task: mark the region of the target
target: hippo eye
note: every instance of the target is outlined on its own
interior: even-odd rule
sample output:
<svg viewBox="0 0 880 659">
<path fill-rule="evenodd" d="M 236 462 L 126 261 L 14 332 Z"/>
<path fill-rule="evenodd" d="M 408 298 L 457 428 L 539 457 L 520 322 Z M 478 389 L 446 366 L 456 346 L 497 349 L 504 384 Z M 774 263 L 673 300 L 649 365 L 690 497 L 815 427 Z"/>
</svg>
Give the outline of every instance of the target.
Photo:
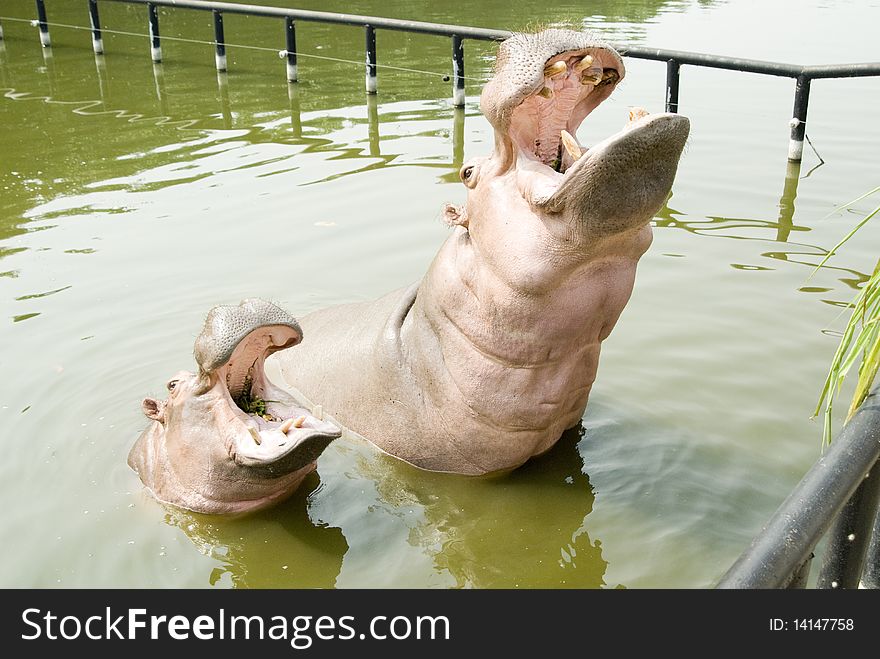
<svg viewBox="0 0 880 659">
<path fill-rule="evenodd" d="M 461 177 L 463 181 L 469 181 L 473 174 L 474 168 L 473 166 L 468 166 L 463 169 L 461 173 Z"/>
<path fill-rule="evenodd" d="M 166 386 L 169 392 L 173 391 L 176 387 L 179 381 L 177 379 L 173 379 L 168 382 Z"/>
</svg>

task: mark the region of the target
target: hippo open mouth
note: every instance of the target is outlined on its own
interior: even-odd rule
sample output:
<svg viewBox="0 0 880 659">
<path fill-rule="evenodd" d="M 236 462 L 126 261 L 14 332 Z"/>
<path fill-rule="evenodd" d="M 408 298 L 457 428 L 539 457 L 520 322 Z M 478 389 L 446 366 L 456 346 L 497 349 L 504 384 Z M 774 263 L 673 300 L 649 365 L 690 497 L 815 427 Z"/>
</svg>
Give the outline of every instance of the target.
<svg viewBox="0 0 880 659">
<path fill-rule="evenodd" d="M 223 393 L 232 416 L 228 421 L 231 443 L 228 447 L 237 463 L 283 474 L 314 462 L 330 442 L 341 435 L 341 431 L 334 425 L 319 418 L 300 406 L 285 392 L 271 384 L 265 376 L 264 365 L 266 358 L 273 353 L 299 344 L 302 340 L 302 333 L 295 319 L 276 306 L 259 299 L 244 300 L 239 306 L 223 306 L 213 309 L 206 320 L 204 329 L 196 341 L 194 352 L 205 385 L 218 389 Z"/>
<path fill-rule="evenodd" d="M 480 102 L 484 113 L 495 128 L 495 159 L 502 170 L 516 169 L 520 191 L 525 199 L 537 209 L 552 213 L 563 212 L 598 223 L 605 220 L 607 233 L 621 229 L 615 219 L 649 216 L 661 206 L 673 182 L 677 164 L 690 129 L 687 118 L 671 113 L 650 114 L 642 108 L 632 108 L 624 129 L 588 148 L 579 143 L 575 135 L 583 120 L 610 95 L 626 75 L 622 59 L 612 47 L 589 33 L 552 29 L 536 34 L 516 34 L 500 46 L 495 74 L 484 89 Z M 463 171 L 464 184 L 471 186 Z"/>
<path fill-rule="evenodd" d="M 301 343 L 302 333 L 295 319 L 277 306 L 259 299 L 249 299 L 236 306 L 214 307 L 195 343 L 194 354 L 199 367 L 197 373 L 179 372 L 167 382 L 168 397 L 164 400 L 144 398 L 143 411 L 154 422 L 142 433 L 129 454 L 129 463 L 157 499 L 197 512 L 234 514 L 263 508 L 289 495 L 316 467 L 316 460 L 331 442 L 342 434 L 340 429 L 299 405 L 292 397 L 269 382 L 262 366 L 270 354 Z"/>
</svg>

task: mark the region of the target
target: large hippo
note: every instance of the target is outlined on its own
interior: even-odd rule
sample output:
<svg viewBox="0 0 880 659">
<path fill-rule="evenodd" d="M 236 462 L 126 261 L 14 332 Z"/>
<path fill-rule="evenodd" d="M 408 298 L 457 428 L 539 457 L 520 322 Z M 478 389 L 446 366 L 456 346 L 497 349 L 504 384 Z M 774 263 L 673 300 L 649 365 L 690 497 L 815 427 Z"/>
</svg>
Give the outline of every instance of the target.
<svg viewBox="0 0 880 659">
<path fill-rule="evenodd" d="M 481 95 L 481 108 L 495 130 L 494 152 L 463 164 L 459 177 L 469 191 L 465 207 L 446 206 L 445 216 L 453 228 L 421 282 L 371 302 L 334 307 L 311 314 L 300 321 L 310 339 L 293 353 L 275 356 L 286 385 L 389 454 L 425 469 L 475 475 L 512 469 L 550 448 L 565 430 L 580 423 L 597 370 L 601 342 L 609 335 L 631 294 L 638 260 L 652 242 L 650 220 L 668 197 L 690 126 L 684 116 L 630 111 L 630 122 L 619 132 L 587 149 L 573 137 L 584 118 L 610 95 L 626 74 L 621 58 L 611 47 L 587 33 L 553 29 L 536 34 L 519 34 L 501 43 L 494 74 Z"/>
<path fill-rule="evenodd" d="M 308 474 L 315 469 L 315 461 L 330 442 L 342 433 L 336 426 L 312 415 L 287 394 L 271 384 L 265 376 L 264 361 L 270 354 L 301 343 L 303 334 L 295 319 L 275 305 L 258 299 L 249 299 L 236 306 L 218 306 L 210 312 L 193 349 L 199 373 L 180 372 L 167 381 L 168 397 L 164 402 L 149 397 L 143 401 L 144 413 L 153 421 L 130 450 L 129 463 L 158 500 L 201 513 L 240 513 L 264 508 L 291 494 Z"/>
</svg>

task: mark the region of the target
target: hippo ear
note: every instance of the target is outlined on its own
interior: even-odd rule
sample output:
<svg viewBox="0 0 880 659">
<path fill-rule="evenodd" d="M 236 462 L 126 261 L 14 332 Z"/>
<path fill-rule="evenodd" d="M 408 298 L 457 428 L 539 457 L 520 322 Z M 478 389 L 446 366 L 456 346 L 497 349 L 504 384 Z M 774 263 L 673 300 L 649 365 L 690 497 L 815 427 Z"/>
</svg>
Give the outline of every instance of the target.
<svg viewBox="0 0 880 659">
<path fill-rule="evenodd" d="M 443 213 L 443 221 L 449 226 L 454 226 L 458 225 L 466 227 L 468 226 L 468 221 L 466 212 L 463 206 L 456 206 L 447 203 L 444 208 Z"/>
<path fill-rule="evenodd" d="M 145 415 L 149 418 L 164 424 L 165 416 L 165 403 L 152 398 L 145 398 L 142 403 L 142 408 Z"/>
</svg>

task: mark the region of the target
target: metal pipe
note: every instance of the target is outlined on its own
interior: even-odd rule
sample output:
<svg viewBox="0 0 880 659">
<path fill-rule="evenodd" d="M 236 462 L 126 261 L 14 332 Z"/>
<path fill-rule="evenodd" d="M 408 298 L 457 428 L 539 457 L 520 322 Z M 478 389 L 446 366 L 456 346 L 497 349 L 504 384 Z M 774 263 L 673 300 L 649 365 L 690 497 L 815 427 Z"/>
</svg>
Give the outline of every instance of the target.
<svg viewBox="0 0 880 659">
<path fill-rule="evenodd" d="M 224 33 L 223 16 L 222 12 L 215 9 L 213 12 L 213 23 L 215 39 L 215 66 L 217 71 L 224 72 L 227 70 L 227 62 Z"/>
<path fill-rule="evenodd" d="M 36 6 L 38 18 L 38 22 L 40 37 L 41 47 L 48 48 L 52 45 L 47 23 L 47 15 L 44 0 L 36 0 Z"/>
<path fill-rule="evenodd" d="M 678 113 L 679 97 L 680 63 L 676 60 L 672 59 L 667 61 L 666 103 L 666 112 L 673 113 Z"/>
<path fill-rule="evenodd" d="M 880 509 L 878 511 L 874 521 L 871 540 L 868 547 L 860 586 L 871 589 L 880 589 Z"/>
<path fill-rule="evenodd" d="M 295 23 L 294 19 L 286 16 L 285 21 L 286 49 L 286 69 L 288 82 L 296 82 L 298 78 L 298 71 L 296 45 L 296 40 Z"/>
<path fill-rule="evenodd" d="M 797 77 L 793 113 L 793 117 L 790 122 L 791 129 L 788 156 L 788 160 L 799 162 L 802 158 L 804 140 L 811 81 L 809 77 L 801 75 Z"/>
<path fill-rule="evenodd" d="M 675 60 L 682 64 L 741 71 L 787 77 L 797 77 L 803 73 L 803 66 L 784 63 L 728 57 L 684 51 L 650 48 L 638 46 L 615 45 L 616 49 L 624 56 L 647 60 L 664 61 Z"/>
<path fill-rule="evenodd" d="M 376 29 L 385 29 L 448 36 L 459 36 L 467 39 L 501 41 L 512 35 L 510 31 L 478 28 L 467 26 L 442 24 L 331 12 L 324 12 L 202 0 L 103 0 L 109 2 L 118 2 L 130 4 L 148 4 L 197 10 L 220 10 L 226 13 L 271 17 L 289 17 L 296 20 L 357 26 L 371 25 Z M 800 65 L 727 57 L 673 50 L 621 45 L 615 45 L 621 54 L 638 59 L 665 61 L 673 59 L 683 64 L 774 75 L 795 78 L 803 74 L 813 78 L 880 75 L 880 62 L 859 64 L 845 64 L 804 67 Z"/>
<path fill-rule="evenodd" d="M 152 3 L 147 3 L 149 24 L 149 31 L 151 47 L 151 57 L 154 62 L 161 62 L 162 58 L 158 16 L 156 4 Z"/>
<path fill-rule="evenodd" d="M 366 52 L 366 65 L 365 80 L 366 92 L 369 94 L 377 94 L 377 72 L 376 41 L 375 30 L 372 25 L 367 25 L 365 29 L 366 44 L 365 48 Z"/>
<path fill-rule="evenodd" d="M 154 3 L 161 6 L 201 10 L 219 9 L 225 13 L 243 14 L 255 16 L 276 17 L 290 17 L 296 20 L 358 26 L 371 25 L 375 28 L 449 36 L 457 34 L 465 38 L 498 41 L 506 39 L 514 33 L 509 31 L 476 28 L 467 26 L 452 25 L 340 13 L 293 9 L 236 3 L 214 2 L 199 0 L 105 0 L 116 2 L 140 4 Z"/>
<path fill-rule="evenodd" d="M 748 548 L 720 580 L 718 588 L 778 588 L 784 586 L 792 574 L 806 559 L 838 513 L 880 456 L 880 383 L 878 383 L 826 452 L 811 468 L 774 514 Z"/>
<path fill-rule="evenodd" d="M 104 53 L 101 28 L 98 10 L 97 0 L 89 0 L 88 5 L 89 15 L 92 33 L 92 40 L 93 50 L 96 55 L 100 55 Z"/>
<path fill-rule="evenodd" d="M 2 23 L 0 23 L 0 40 L 1 42 L 4 38 L 4 35 L 2 25 Z"/>
<path fill-rule="evenodd" d="M 453 68 L 453 107 L 463 107 L 465 103 L 464 63 L 463 39 L 458 35 L 453 35 L 452 40 Z"/>
<path fill-rule="evenodd" d="M 872 526 L 877 512 L 878 496 L 880 496 L 880 463 L 875 463 L 871 472 L 867 475 L 847 502 L 828 533 L 829 538 L 817 584 L 817 588 L 848 589 L 858 588 L 866 553 L 871 536 Z"/>
<path fill-rule="evenodd" d="M 869 62 L 865 63 L 860 63 L 837 65 L 823 65 L 805 66 L 802 73 L 811 79 L 828 78 L 854 77 L 875 76 L 880 75 L 880 62 Z"/>
<path fill-rule="evenodd" d="M 799 568 L 798 567 L 792 575 L 790 580 L 785 587 L 787 589 L 805 589 L 806 587 L 812 564 L 813 555 L 811 553 Z"/>
</svg>

